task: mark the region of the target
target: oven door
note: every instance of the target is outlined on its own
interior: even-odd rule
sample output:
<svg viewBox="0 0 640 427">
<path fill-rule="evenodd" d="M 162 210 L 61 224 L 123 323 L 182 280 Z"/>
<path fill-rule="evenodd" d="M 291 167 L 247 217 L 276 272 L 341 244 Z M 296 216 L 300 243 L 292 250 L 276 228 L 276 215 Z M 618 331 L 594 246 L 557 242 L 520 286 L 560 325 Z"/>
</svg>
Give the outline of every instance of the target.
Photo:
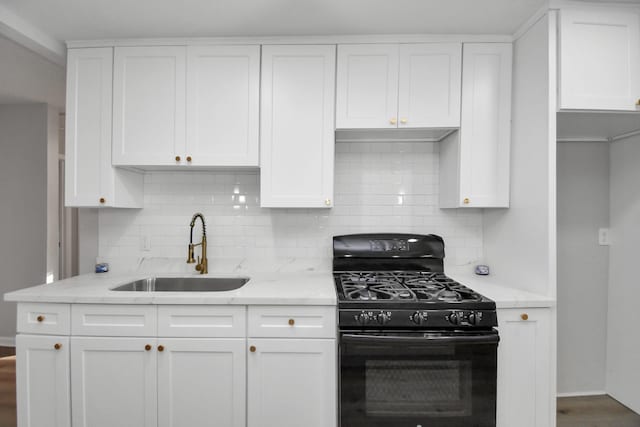
<svg viewBox="0 0 640 427">
<path fill-rule="evenodd" d="M 340 418 L 342 427 L 496 427 L 496 405 L 497 347 L 499 339 L 496 330 L 486 331 L 371 332 L 342 332 L 340 338 Z"/>
</svg>

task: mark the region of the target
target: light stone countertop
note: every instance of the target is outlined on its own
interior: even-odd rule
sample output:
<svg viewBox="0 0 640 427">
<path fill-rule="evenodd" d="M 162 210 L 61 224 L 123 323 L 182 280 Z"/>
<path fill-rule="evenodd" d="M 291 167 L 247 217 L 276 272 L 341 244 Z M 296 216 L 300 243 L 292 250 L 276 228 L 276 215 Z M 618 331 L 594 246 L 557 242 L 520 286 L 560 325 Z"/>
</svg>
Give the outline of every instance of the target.
<svg viewBox="0 0 640 427">
<path fill-rule="evenodd" d="M 249 275 L 227 274 L 215 274 L 216 277 L 230 277 L 247 276 L 251 279 L 246 285 L 236 290 L 220 292 L 150 292 L 112 291 L 111 289 L 125 283 L 150 276 L 144 273 L 126 274 L 105 273 L 82 275 L 52 283 L 29 288 L 5 294 L 5 301 L 28 302 L 122 304 L 193 304 L 216 305 L 223 304 L 246 305 L 315 305 L 336 306 L 335 288 L 332 276 L 328 272 L 268 273 L 256 273 Z M 157 275 L 164 277 L 173 276 L 184 277 L 184 274 L 163 274 Z"/>
<path fill-rule="evenodd" d="M 330 260 L 302 260 L 292 259 L 258 262 L 248 262 L 241 260 L 210 260 L 210 276 L 221 277 L 249 277 L 250 281 L 238 290 L 219 292 L 140 292 L 112 291 L 111 289 L 125 283 L 151 276 L 165 277 L 172 276 L 181 277 L 194 275 L 193 265 L 186 265 L 183 260 L 157 258 L 139 262 L 135 272 L 124 272 L 112 271 L 108 273 L 82 275 L 48 284 L 28 288 L 4 294 L 5 301 L 22 302 L 124 304 L 199 304 L 210 305 L 223 304 L 246 305 L 316 305 L 335 306 L 337 301 L 331 269 Z M 470 266 L 461 267 L 445 266 L 445 273 L 454 279 L 495 301 L 498 308 L 539 307 L 554 307 L 556 301 L 552 298 L 524 291 L 502 284 L 492 276 L 476 276 Z"/>
<path fill-rule="evenodd" d="M 554 307 L 556 304 L 556 300 L 550 297 L 533 293 L 507 286 L 494 276 L 490 275 L 486 276 L 475 275 L 472 271 L 473 267 L 469 266 L 465 267 L 445 268 L 445 273 L 450 277 L 479 293 L 495 301 L 497 308 L 519 308 Z"/>
</svg>

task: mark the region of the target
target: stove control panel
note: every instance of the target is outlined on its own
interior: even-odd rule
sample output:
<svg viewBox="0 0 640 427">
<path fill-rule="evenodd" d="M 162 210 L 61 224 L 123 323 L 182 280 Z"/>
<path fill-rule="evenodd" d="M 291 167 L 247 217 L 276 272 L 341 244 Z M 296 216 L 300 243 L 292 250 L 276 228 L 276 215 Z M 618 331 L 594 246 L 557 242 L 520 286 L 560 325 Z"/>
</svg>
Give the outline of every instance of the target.
<svg viewBox="0 0 640 427">
<path fill-rule="evenodd" d="M 449 322 L 453 325 L 460 326 L 475 326 L 481 323 L 483 317 L 483 313 L 479 311 L 467 311 L 461 310 L 451 312 L 448 317 Z"/>
<path fill-rule="evenodd" d="M 445 309 L 439 310 L 401 309 L 387 310 L 378 308 L 365 310 L 359 309 L 339 309 L 339 325 L 342 329 L 351 327 L 375 329 L 384 328 L 407 328 L 411 329 L 422 328 L 483 328 L 497 326 L 497 320 L 495 310 L 457 310 Z"/>
<path fill-rule="evenodd" d="M 363 325 L 375 324 L 382 325 L 386 325 L 392 318 L 392 312 L 388 311 L 362 311 L 355 314 L 353 318 L 358 324 Z"/>
</svg>

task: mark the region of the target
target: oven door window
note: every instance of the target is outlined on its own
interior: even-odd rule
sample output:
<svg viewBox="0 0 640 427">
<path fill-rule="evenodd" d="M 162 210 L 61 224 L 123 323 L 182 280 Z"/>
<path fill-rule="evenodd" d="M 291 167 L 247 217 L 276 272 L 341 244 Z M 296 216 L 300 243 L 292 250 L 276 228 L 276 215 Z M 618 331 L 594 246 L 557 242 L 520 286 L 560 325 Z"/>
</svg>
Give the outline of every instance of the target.
<svg viewBox="0 0 640 427">
<path fill-rule="evenodd" d="M 494 332 L 485 335 L 474 332 L 460 333 L 453 337 L 440 333 L 433 334 L 413 333 L 364 334 L 360 335 L 343 334 L 341 338 L 340 376 L 341 427 L 457 427 L 495 427 L 496 370 L 497 336 Z"/>
<path fill-rule="evenodd" d="M 381 417 L 390 416 L 404 416 L 409 415 L 435 417 L 467 417 L 471 415 L 471 407 L 472 363 L 467 360 L 462 361 L 448 360 L 366 360 L 365 365 L 365 409 L 367 416 Z"/>
</svg>

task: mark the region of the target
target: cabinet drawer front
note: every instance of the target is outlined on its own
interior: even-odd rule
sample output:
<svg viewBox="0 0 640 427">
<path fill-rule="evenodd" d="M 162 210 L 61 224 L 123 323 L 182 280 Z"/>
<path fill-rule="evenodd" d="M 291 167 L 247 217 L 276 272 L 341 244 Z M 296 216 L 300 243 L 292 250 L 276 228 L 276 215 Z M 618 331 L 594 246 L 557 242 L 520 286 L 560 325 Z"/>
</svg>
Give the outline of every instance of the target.
<svg viewBox="0 0 640 427">
<path fill-rule="evenodd" d="M 146 336 L 156 336 L 157 332 L 157 310 L 156 306 L 138 306 L 134 305 L 130 306 L 116 305 L 74 305 L 72 309 L 72 322 L 71 329 L 73 335 L 106 336 L 127 336 L 131 337 Z"/>
<path fill-rule="evenodd" d="M 263 307 L 249 307 L 248 318 L 249 325 L 248 332 L 249 337 L 318 338 L 336 338 L 336 314 L 335 307 L 315 306 L 304 307 L 286 306 L 265 306 Z"/>
<path fill-rule="evenodd" d="M 70 305 L 64 304 L 19 303 L 17 311 L 17 329 L 18 333 L 27 333 L 51 335 L 70 335 Z"/>
<path fill-rule="evenodd" d="M 159 306 L 158 311 L 158 335 L 162 337 L 245 337 L 246 325 L 246 310 L 244 306 Z"/>
</svg>

